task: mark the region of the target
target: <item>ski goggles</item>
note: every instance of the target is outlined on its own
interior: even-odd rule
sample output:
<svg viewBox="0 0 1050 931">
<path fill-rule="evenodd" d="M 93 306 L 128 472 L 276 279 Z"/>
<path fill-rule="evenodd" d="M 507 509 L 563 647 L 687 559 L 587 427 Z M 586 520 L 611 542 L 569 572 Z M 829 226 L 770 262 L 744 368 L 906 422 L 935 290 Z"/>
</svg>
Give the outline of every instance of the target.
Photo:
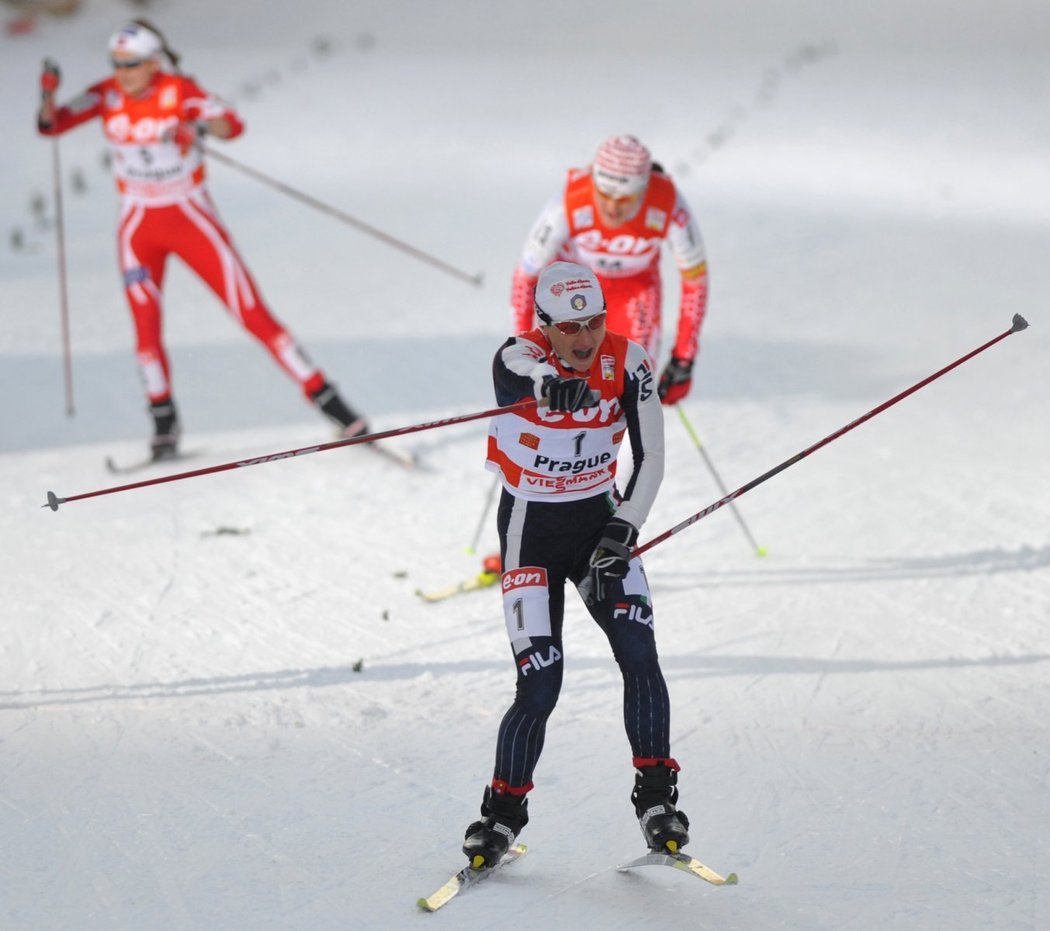
<svg viewBox="0 0 1050 931">
<path fill-rule="evenodd" d="M 607 312 L 601 312 L 585 320 L 579 321 L 560 321 L 550 324 L 559 330 L 562 334 L 570 336 L 578 334 L 585 327 L 592 332 L 597 331 L 605 325 L 607 316 Z"/>
<path fill-rule="evenodd" d="M 635 203 L 640 201 L 645 194 L 645 190 L 626 194 L 613 191 L 602 190 L 596 183 L 594 189 L 601 199 L 608 202 L 619 205 L 626 205 Z"/>
<path fill-rule="evenodd" d="M 115 69 L 129 69 L 138 67 L 145 63 L 146 59 L 119 60 L 115 59 L 111 59 L 111 66 Z"/>
</svg>

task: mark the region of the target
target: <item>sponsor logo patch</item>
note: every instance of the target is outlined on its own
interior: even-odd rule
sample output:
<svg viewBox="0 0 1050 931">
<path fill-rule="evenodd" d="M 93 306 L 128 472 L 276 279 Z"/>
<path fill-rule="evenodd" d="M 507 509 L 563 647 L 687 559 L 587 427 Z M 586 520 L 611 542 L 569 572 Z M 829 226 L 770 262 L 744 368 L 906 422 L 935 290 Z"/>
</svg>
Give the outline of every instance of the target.
<svg viewBox="0 0 1050 931">
<path fill-rule="evenodd" d="M 524 432 L 519 435 L 519 443 L 522 445 L 534 450 L 538 449 L 540 442 L 539 437 L 533 434 Z"/>
<path fill-rule="evenodd" d="M 546 569 L 542 567 L 519 567 L 521 568 L 507 570 L 502 577 L 502 589 L 504 593 L 520 588 L 532 586 L 540 586 L 545 587 L 549 584 Z"/>
<path fill-rule="evenodd" d="M 653 615 L 651 611 L 646 614 L 646 608 L 640 605 L 623 602 L 614 605 L 613 618 L 617 620 L 621 619 L 634 621 L 650 628 L 654 629 Z"/>
<path fill-rule="evenodd" d="M 542 652 L 538 651 L 531 653 L 518 661 L 519 667 L 523 676 L 527 676 L 531 671 L 538 670 L 552 665 L 563 657 L 558 648 L 552 645 L 549 649 L 545 657 Z"/>
<path fill-rule="evenodd" d="M 602 378 L 604 380 L 612 381 L 615 380 L 615 358 L 610 355 L 602 355 L 600 358 Z"/>
<path fill-rule="evenodd" d="M 578 229 L 584 229 L 594 226 L 594 213 L 593 206 L 587 205 L 573 210 L 573 226 Z"/>
<path fill-rule="evenodd" d="M 656 231 L 662 230 L 667 220 L 667 214 L 664 210 L 654 207 L 649 207 L 646 212 L 645 227 Z"/>
</svg>

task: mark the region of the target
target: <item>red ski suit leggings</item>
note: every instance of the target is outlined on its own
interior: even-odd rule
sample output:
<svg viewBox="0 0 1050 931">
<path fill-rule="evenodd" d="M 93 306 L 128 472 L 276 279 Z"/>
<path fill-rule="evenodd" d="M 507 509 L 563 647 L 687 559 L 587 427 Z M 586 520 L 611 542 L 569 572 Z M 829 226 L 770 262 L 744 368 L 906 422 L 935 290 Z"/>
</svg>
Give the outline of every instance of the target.
<svg viewBox="0 0 1050 931">
<path fill-rule="evenodd" d="M 199 190 L 172 205 L 150 206 L 128 203 L 123 206 L 118 233 L 119 259 L 128 301 L 136 328 L 138 364 L 150 402 L 166 401 L 172 394 L 170 366 L 162 335 L 162 289 L 167 258 L 173 253 L 183 260 L 211 289 L 237 321 L 264 345 L 280 366 L 300 384 L 307 397 L 324 385 L 324 375 L 308 360 L 291 335 L 265 306 L 255 285 L 205 191 Z"/>
<path fill-rule="evenodd" d="M 625 336 L 643 346 L 652 359 L 657 357 L 661 338 L 661 307 L 662 291 L 660 278 L 657 274 L 651 273 L 622 278 L 610 278 L 598 275 L 606 303 L 608 329 Z"/>
</svg>

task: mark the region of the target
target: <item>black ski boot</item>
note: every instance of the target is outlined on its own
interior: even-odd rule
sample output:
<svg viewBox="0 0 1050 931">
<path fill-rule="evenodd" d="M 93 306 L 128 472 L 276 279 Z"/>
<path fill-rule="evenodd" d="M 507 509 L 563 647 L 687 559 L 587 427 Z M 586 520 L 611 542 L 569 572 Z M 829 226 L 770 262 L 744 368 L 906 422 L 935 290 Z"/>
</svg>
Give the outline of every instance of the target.
<svg viewBox="0 0 1050 931">
<path fill-rule="evenodd" d="M 515 838 L 528 822 L 527 801 L 524 795 L 512 795 L 506 792 L 497 793 L 491 787 L 486 787 L 481 808 L 482 820 L 474 822 L 467 828 L 462 850 L 468 858 L 473 869 L 479 869 L 496 865 L 514 842 Z"/>
<path fill-rule="evenodd" d="M 688 828 L 689 821 L 686 815 L 675 808 L 678 799 L 677 778 L 678 764 L 673 760 L 663 760 L 651 765 L 644 765 L 637 768 L 634 788 L 631 797 L 646 843 L 652 851 L 662 853 L 669 852 L 676 853 L 689 842 Z"/>
<path fill-rule="evenodd" d="M 173 400 L 169 399 L 164 401 L 151 403 L 150 411 L 154 424 L 154 435 L 151 440 L 151 457 L 153 461 L 161 461 L 174 458 L 177 454 L 177 446 L 181 431 L 181 426 Z"/>
<path fill-rule="evenodd" d="M 339 427 L 343 438 L 350 438 L 369 433 L 369 426 L 365 417 L 356 412 L 345 403 L 334 386 L 325 383 L 316 391 L 311 394 L 311 400 L 323 413 Z"/>
</svg>

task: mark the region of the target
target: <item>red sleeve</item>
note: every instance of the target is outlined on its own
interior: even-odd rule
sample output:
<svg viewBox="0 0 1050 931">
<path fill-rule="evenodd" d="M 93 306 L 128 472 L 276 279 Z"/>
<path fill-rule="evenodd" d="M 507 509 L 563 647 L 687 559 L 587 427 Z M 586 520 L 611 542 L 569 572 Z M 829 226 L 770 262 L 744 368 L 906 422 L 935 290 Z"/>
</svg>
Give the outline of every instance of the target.
<svg viewBox="0 0 1050 931">
<path fill-rule="evenodd" d="M 691 278 L 683 278 L 681 284 L 680 309 L 676 342 L 672 351 L 672 356 L 685 361 L 693 361 L 697 353 L 699 334 L 706 312 L 708 296 L 708 276 L 706 270 L 701 275 Z"/>
<path fill-rule="evenodd" d="M 55 136 L 60 135 L 100 115 L 102 111 L 105 81 L 93 85 L 67 104 L 56 108 L 54 121 L 49 124 L 41 123 L 38 118 L 38 131 L 44 136 Z"/>
<path fill-rule="evenodd" d="M 539 276 L 529 274 L 519 265 L 515 270 L 512 283 L 511 303 L 512 315 L 512 329 L 514 333 L 523 333 L 531 329 L 534 323 L 534 290 Z"/>
<path fill-rule="evenodd" d="M 192 78 L 184 77 L 182 89 L 182 116 L 185 121 L 193 122 L 224 118 L 232 129 L 227 139 L 235 138 L 244 132 L 244 123 L 238 113 L 226 103 L 203 88 Z"/>
</svg>

